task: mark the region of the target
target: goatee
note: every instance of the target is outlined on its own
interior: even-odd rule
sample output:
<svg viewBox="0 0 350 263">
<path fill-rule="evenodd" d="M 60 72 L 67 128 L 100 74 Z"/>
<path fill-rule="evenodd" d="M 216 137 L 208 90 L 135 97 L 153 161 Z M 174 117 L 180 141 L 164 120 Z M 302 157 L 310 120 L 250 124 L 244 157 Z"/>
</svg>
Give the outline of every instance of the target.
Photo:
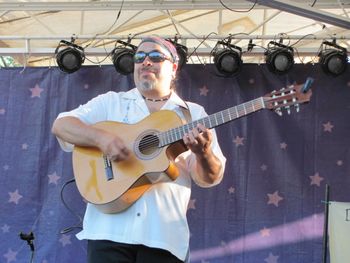
<svg viewBox="0 0 350 263">
<path fill-rule="evenodd" d="M 154 83 L 151 83 L 147 81 L 143 81 L 145 82 L 141 82 L 141 88 L 144 90 L 150 90 L 154 89 Z"/>
</svg>

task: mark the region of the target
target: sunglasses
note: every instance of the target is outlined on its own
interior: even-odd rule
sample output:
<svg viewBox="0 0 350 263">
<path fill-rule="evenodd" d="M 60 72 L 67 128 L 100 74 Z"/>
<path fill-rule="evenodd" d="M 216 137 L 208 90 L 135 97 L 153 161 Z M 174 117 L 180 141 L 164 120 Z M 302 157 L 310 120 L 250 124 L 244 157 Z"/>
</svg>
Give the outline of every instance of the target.
<svg viewBox="0 0 350 263">
<path fill-rule="evenodd" d="M 162 62 L 166 60 L 172 61 L 171 59 L 164 54 L 158 51 L 154 50 L 155 51 L 145 52 L 142 51 L 135 53 L 134 57 L 134 63 L 141 63 L 146 59 L 147 55 L 148 57 L 152 62 L 157 63 Z"/>
</svg>

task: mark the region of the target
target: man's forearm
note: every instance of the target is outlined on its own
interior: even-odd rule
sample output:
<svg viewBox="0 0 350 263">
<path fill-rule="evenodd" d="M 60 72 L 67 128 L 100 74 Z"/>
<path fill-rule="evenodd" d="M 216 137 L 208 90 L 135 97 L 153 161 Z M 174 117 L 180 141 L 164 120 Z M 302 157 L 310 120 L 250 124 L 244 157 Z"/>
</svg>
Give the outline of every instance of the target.
<svg viewBox="0 0 350 263">
<path fill-rule="evenodd" d="M 52 129 L 52 133 L 63 140 L 67 142 L 71 143 L 75 145 L 86 146 L 97 146 L 97 139 L 99 135 L 102 131 L 84 123 L 78 119 L 74 117 L 65 117 L 55 120 Z"/>
<path fill-rule="evenodd" d="M 214 154 L 212 151 L 211 151 L 204 155 L 197 155 L 196 154 L 198 179 L 200 179 L 200 181 L 204 182 L 209 185 L 214 184 L 219 180 L 220 180 L 222 175 L 221 176 L 222 165 L 220 161 Z"/>
</svg>

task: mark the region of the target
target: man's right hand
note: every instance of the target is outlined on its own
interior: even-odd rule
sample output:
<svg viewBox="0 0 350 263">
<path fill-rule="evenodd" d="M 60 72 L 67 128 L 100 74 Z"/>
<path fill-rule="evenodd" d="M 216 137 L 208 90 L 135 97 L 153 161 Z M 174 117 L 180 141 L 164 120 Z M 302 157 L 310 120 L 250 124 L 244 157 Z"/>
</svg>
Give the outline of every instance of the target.
<svg viewBox="0 0 350 263">
<path fill-rule="evenodd" d="M 107 158 L 112 161 L 121 161 L 125 160 L 129 157 L 130 153 L 130 152 L 126 146 L 121 138 L 117 136 L 110 133 L 106 132 L 103 131 L 100 135 L 97 140 L 97 144 L 100 149 Z"/>
<path fill-rule="evenodd" d="M 84 146 L 94 147 L 98 147 L 106 157 L 112 161 L 122 161 L 129 157 L 130 152 L 121 138 L 107 131 L 86 124 L 81 121 L 77 118 L 73 117 L 61 117 L 63 118 L 56 119 L 53 125 L 52 130 L 53 134 L 65 141 L 75 145 Z"/>
</svg>

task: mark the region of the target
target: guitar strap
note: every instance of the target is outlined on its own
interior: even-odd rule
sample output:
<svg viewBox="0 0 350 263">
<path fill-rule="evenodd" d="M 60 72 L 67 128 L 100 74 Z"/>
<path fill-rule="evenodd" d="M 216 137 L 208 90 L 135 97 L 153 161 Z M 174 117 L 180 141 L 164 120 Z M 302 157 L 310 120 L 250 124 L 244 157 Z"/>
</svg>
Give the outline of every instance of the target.
<svg viewBox="0 0 350 263">
<path fill-rule="evenodd" d="M 192 117 L 190 112 L 188 104 L 187 105 L 186 101 L 183 100 L 184 103 L 186 107 L 179 105 L 185 119 L 184 122 L 185 120 L 185 124 L 188 123 L 190 123 L 192 121 Z"/>
</svg>

